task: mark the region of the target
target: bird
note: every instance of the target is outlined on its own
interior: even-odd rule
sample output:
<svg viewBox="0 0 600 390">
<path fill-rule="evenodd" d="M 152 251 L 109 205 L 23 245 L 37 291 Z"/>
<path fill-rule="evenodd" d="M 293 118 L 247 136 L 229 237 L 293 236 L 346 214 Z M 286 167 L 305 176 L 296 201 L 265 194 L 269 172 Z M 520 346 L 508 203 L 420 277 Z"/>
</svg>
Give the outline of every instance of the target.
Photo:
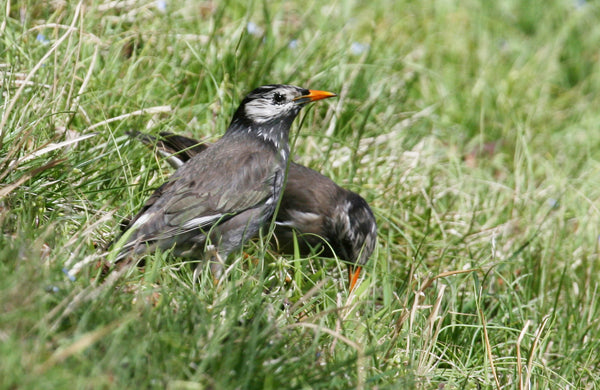
<svg viewBox="0 0 600 390">
<path fill-rule="evenodd" d="M 291 85 L 273 84 L 259 87 L 247 94 L 235 112 L 229 126 L 222 137 L 203 153 L 196 154 L 174 172 L 167 181 L 156 190 L 129 224 L 115 245 L 120 247 L 115 262 L 129 257 L 159 250 L 172 249 L 172 253 L 178 257 L 210 260 L 213 271 L 218 273 L 229 254 L 242 246 L 244 242 L 255 236 L 263 225 L 272 218 L 282 191 L 289 154 L 289 132 L 293 121 L 303 106 L 311 102 L 336 96 L 331 92 L 307 89 Z"/>
<path fill-rule="evenodd" d="M 301 255 L 307 256 L 315 249 L 321 247 L 320 256 L 327 257 L 336 256 L 348 264 L 349 291 L 353 291 L 359 278 L 362 267 L 367 263 L 375 248 L 377 237 L 377 224 L 373 213 L 367 202 L 361 196 L 338 185 L 329 178 L 312 169 L 291 161 L 289 167 L 287 181 L 276 217 L 275 233 L 272 240 L 275 248 L 282 253 L 293 254 L 295 240 Z M 129 131 L 129 136 L 137 139 L 146 145 L 153 148 L 160 155 L 174 168 L 179 168 L 195 156 L 207 150 L 211 144 L 168 132 L 160 132 L 158 137 L 136 131 Z"/>
</svg>

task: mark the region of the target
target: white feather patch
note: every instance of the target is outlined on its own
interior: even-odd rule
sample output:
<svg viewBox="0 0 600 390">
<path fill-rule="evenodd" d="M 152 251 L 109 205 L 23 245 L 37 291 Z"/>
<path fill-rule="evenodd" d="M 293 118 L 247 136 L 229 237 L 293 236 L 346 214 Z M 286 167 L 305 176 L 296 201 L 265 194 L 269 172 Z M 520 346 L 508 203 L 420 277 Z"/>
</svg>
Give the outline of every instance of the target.
<svg viewBox="0 0 600 390">
<path fill-rule="evenodd" d="M 191 229 L 204 226 L 209 223 L 220 218 L 223 214 L 219 214 L 215 215 L 205 216 L 202 217 L 194 218 L 184 223 L 181 227 L 184 229 Z"/>
<path fill-rule="evenodd" d="M 278 115 L 281 111 L 277 109 L 281 106 L 276 106 L 272 104 L 269 104 L 262 99 L 257 99 L 246 103 L 245 107 L 246 115 L 253 121 L 257 123 L 263 123 L 269 120 Z"/>
<path fill-rule="evenodd" d="M 298 211 L 289 211 L 292 219 L 288 221 L 280 221 L 275 223 L 281 226 L 296 227 L 314 223 L 318 222 L 321 217 L 321 215 L 314 213 Z M 302 222 L 299 225 L 298 222 Z"/>
<path fill-rule="evenodd" d="M 150 218 L 150 214 L 146 213 L 147 214 L 143 214 L 140 218 L 139 217 L 132 227 L 132 229 L 140 226 L 147 222 Z"/>
</svg>

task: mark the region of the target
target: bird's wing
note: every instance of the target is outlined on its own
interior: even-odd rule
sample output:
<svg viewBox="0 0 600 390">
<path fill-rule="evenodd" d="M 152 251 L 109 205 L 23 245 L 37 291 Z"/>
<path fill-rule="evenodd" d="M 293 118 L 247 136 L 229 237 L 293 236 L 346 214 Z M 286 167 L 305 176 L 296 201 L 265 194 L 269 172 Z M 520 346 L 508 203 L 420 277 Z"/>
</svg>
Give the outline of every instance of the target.
<svg viewBox="0 0 600 390">
<path fill-rule="evenodd" d="M 335 205 L 336 194 L 341 190 L 331 179 L 307 167 L 291 162 L 289 168 L 285 191 L 282 196 L 281 205 L 277 217 L 277 221 L 279 225 L 294 227 L 305 232 L 312 232 L 314 228 L 315 219 L 320 218 L 330 217 Z M 310 186 L 306 185 L 310 182 Z"/>
<path fill-rule="evenodd" d="M 160 144 L 157 144 L 158 147 L 161 147 L 167 152 L 178 155 L 181 160 L 185 162 L 192 158 L 194 156 L 206 150 L 210 144 L 206 142 L 202 142 L 191 138 L 167 132 L 161 132 L 159 140 Z"/>
<path fill-rule="evenodd" d="M 246 142 L 237 144 L 240 148 L 230 142 L 227 148 L 221 148 L 218 143 L 190 160 L 175 172 L 168 182 L 159 188 L 160 194 L 151 196 L 149 200 L 153 204 L 142 207 L 143 212 L 134 218 L 135 222 L 132 226 L 136 231 L 130 241 L 148 241 L 166 239 L 185 233 L 197 228 L 207 229 L 211 226 L 249 209 L 263 205 L 274 196 L 274 181 L 281 180 L 281 169 L 275 161 L 277 154 L 265 149 L 261 144 L 253 145 Z"/>
</svg>

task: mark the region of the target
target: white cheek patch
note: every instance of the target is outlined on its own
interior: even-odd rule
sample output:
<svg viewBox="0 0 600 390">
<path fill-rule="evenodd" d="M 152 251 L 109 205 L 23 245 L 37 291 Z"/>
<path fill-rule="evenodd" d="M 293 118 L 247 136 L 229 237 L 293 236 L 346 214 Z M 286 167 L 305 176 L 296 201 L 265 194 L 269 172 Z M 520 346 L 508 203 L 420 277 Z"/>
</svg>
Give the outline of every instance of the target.
<svg viewBox="0 0 600 390">
<path fill-rule="evenodd" d="M 257 99 L 246 103 L 245 108 L 245 112 L 247 117 L 253 121 L 260 124 L 265 122 L 269 120 L 287 110 L 286 107 L 288 105 L 275 105 L 262 99 Z"/>
</svg>

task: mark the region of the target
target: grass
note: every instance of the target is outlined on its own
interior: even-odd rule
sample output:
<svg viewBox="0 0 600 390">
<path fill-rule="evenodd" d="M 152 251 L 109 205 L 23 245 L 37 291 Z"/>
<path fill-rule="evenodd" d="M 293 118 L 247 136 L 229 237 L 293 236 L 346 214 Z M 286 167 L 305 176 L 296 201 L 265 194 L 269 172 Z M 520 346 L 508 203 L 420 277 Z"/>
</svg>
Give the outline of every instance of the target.
<svg viewBox="0 0 600 390">
<path fill-rule="evenodd" d="M 0 84 L 2 107 L 0 130 L 0 355 L 0 388 L 235 388 L 600 389 L 599 259 L 600 79 L 598 60 L 600 6 L 584 1 L 516 2 L 414 2 L 385 0 L 368 5 L 356 1 L 320 2 L 165 2 L 142 1 L 44 4 L 29 1 L 9 1 L 0 22 Z M 261 84 L 280 82 L 339 92 L 339 98 L 309 107 L 294 126 L 295 158 L 361 195 L 372 205 L 379 225 L 379 243 L 356 293 L 347 293 L 344 266 L 334 259 L 277 256 L 258 240 L 231 258 L 230 274 L 215 287 L 207 269 L 195 283 L 190 268 L 165 252 L 147 256 L 145 269 L 125 269 L 100 277 L 101 247 L 116 237 L 119 221 L 135 212 L 172 170 L 124 132 L 130 130 L 167 131 L 214 140 L 222 134 L 243 94 Z"/>
</svg>

